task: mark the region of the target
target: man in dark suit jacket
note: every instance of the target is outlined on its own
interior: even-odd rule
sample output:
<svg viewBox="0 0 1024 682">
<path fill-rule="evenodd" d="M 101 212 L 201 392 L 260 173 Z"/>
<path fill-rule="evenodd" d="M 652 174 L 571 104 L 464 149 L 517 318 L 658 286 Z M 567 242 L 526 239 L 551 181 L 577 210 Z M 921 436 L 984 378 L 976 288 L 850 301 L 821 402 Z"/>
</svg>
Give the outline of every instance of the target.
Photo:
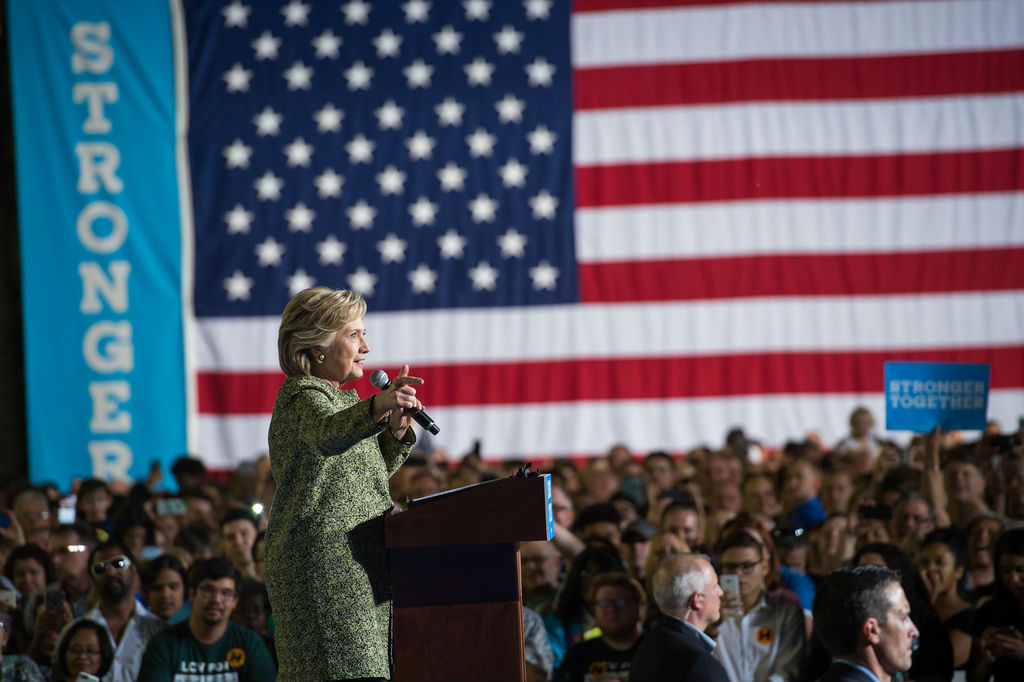
<svg viewBox="0 0 1024 682">
<path fill-rule="evenodd" d="M 711 654 L 716 644 L 703 631 L 707 624 L 719 620 L 722 591 L 715 571 L 707 559 L 697 554 L 671 556 L 659 566 L 652 579 L 653 596 L 663 615 L 660 621 L 641 641 L 631 663 L 630 682 L 729 682 L 723 666 Z"/>
<path fill-rule="evenodd" d="M 893 675 L 910 668 L 913 642 L 920 634 L 910 617 L 910 607 L 901 586 L 899 574 L 889 569 L 876 566 L 844 567 L 827 575 L 817 590 L 814 605 L 814 627 L 833 659 L 820 682 L 890 682 Z"/>
</svg>

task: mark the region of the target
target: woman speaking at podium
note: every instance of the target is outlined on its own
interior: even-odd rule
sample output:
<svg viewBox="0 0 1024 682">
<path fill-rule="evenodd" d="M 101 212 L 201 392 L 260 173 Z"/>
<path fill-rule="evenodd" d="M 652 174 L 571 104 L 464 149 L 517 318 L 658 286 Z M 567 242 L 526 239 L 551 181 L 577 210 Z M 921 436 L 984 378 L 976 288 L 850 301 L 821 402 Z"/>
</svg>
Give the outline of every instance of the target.
<svg viewBox="0 0 1024 682">
<path fill-rule="evenodd" d="M 370 350 L 363 321 L 367 306 L 360 294 L 318 287 L 299 292 L 287 305 L 282 316 L 278 342 L 280 364 L 287 377 L 277 394 L 269 432 L 269 454 L 277 489 L 270 513 L 266 539 L 265 576 L 275 621 L 280 680 L 324 680 L 362 678 L 390 678 L 391 595 L 383 522 L 392 505 L 387 482 L 407 457 L 414 441 L 411 413 L 422 408 L 413 385 L 423 380 L 408 376 L 408 365 L 387 389 L 364 400 L 342 386 L 363 376 L 363 363 Z"/>
</svg>

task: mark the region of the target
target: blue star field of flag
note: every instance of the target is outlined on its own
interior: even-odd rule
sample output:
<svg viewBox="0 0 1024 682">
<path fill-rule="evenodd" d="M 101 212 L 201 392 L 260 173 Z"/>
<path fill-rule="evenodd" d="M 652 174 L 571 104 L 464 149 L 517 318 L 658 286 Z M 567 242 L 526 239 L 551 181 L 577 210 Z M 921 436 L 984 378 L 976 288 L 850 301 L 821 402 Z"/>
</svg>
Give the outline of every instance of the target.
<svg viewBox="0 0 1024 682">
<path fill-rule="evenodd" d="M 310 285 L 358 290 L 376 311 L 564 303 L 577 301 L 572 215 L 571 94 L 568 2 L 551 0 L 351 2 L 282 2 L 185 0 L 189 60 L 189 151 L 195 222 L 195 311 L 198 316 L 277 315 L 291 296 Z"/>
</svg>

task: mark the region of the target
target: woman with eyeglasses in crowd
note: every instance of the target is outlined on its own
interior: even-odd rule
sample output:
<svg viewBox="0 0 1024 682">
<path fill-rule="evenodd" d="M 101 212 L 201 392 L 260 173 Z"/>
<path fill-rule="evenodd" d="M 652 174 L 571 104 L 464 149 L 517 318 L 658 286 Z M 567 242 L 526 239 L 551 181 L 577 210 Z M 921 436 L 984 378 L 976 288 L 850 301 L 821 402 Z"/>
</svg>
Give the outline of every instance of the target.
<svg viewBox="0 0 1024 682">
<path fill-rule="evenodd" d="M 114 650 L 106 630 L 97 622 L 87 619 L 79 619 L 73 623 L 64 631 L 58 643 L 52 682 L 74 682 L 82 672 L 101 679 L 110 670 L 114 657 Z"/>
</svg>

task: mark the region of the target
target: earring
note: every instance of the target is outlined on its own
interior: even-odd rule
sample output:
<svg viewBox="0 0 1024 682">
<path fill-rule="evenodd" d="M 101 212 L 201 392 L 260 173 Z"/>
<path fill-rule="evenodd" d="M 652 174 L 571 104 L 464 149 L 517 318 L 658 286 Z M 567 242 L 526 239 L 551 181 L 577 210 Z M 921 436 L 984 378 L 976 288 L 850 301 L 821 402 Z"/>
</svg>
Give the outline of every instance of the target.
<svg viewBox="0 0 1024 682">
<path fill-rule="evenodd" d="M 322 364 L 324 362 L 325 356 L 325 355 L 321 353 L 317 358 L 317 362 Z"/>
</svg>

